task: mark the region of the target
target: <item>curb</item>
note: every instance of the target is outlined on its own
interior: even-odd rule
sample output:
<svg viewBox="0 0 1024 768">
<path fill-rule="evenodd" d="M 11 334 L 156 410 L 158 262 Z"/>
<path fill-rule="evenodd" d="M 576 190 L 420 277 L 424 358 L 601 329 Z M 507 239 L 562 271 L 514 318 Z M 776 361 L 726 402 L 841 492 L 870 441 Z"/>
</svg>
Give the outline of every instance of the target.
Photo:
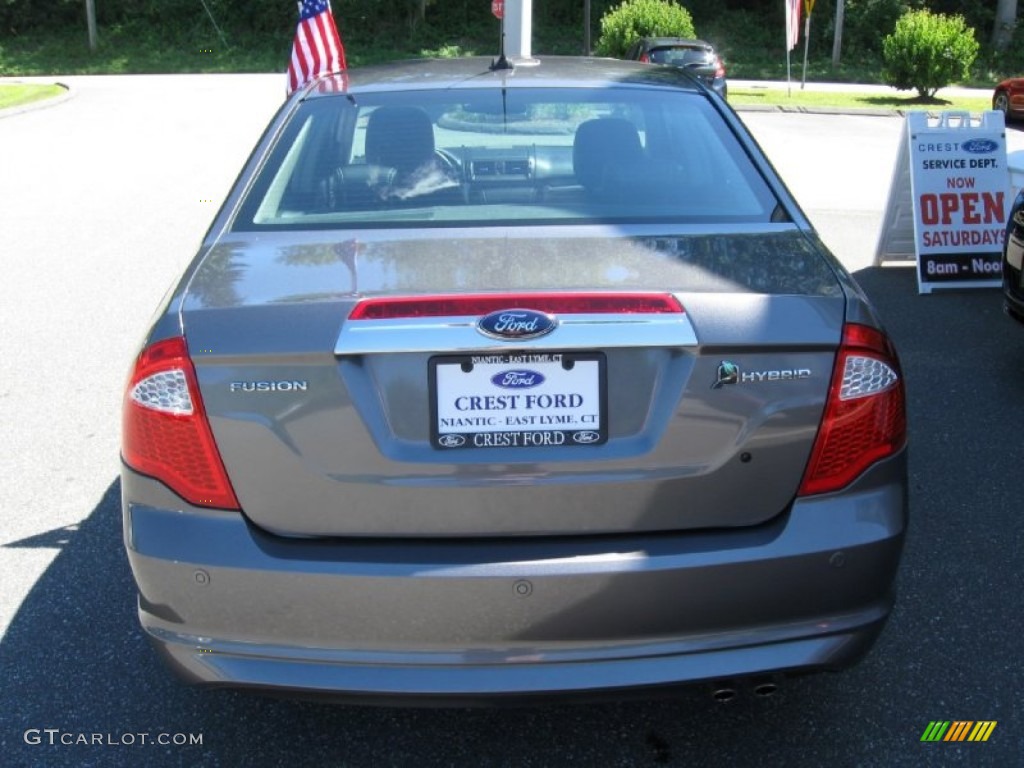
<svg viewBox="0 0 1024 768">
<path fill-rule="evenodd" d="M 784 106 L 750 104 L 730 105 L 737 112 L 745 112 L 807 114 L 889 117 L 902 118 L 912 112 L 926 111 L 930 117 L 934 118 L 949 110 L 921 109 L 895 109 L 873 108 L 839 107 L 818 107 Z"/>
<path fill-rule="evenodd" d="M 55 82 L 54 84 L 64 89 L 64 93 L 58 95 L 53 97 L 42 99 L 25 104 L 17 106 L 0 109 L 0 119 L 48 108 L 61 104 L 69 100 L 75 96 L 77 92 L 72 90 L 67 84 L 60 82 Z"/>
<path fill-rule="evenodd" d="M 856 115 L 891 117 L 899 117 L 906 113 L 901 110 L 878 108 L 811 106 L 753 105 L 739 105 L 734 108 L 738 111 L 749 111 L 776 112 L 794 114 Z"/>
</svg>

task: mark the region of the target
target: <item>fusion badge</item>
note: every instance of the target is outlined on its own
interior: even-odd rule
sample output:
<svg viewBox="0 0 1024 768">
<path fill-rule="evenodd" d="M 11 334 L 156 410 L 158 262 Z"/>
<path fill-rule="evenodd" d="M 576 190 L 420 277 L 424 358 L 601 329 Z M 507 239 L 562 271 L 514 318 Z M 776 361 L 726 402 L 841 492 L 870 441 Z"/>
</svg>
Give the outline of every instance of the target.
<svg viewBox="0 0 1024 768">
<path fill-rule="evenodd" d="M 234 381 L 229 383 L 229 389 L 232 393 L 241 392 L 257 393 L 280 392 L 286 392 L 295 391 L 304 392 L 308 390 L 308 382 L 301 380 L 283 380 L 279 381 Z"/>
</svg>

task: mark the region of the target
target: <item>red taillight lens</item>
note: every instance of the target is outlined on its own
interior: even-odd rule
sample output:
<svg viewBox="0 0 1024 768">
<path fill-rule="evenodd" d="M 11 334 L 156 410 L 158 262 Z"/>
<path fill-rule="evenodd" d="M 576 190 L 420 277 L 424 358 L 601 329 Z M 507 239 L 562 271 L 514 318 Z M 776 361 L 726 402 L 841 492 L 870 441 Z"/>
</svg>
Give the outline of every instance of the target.
<svg viewBox="0 0 1024 768">
<path fill-rule="evenodd" d="M 639 58 L 638 60 L 642 63 L 650 63 L 650 58 L 648 54 L 646 53 L 642 53 Z"/>
<path fill-rule="evenodd" d="M 239 508 L 211 432 L 199 393 L 194 369 L 183 337 L 173 337 L 148 346 L 139 356 L 129 379 L 123 405 L 122 453 L 125 463 L 135 470 L 158 479 L 191 504 L 199 506 L 233 509 Z"/>
<path fill-rule="evenodd" d="M 905 396 L 902 375 L 895 351 L 887 337 L 876 329 L 848 323 L 844 329 L 843 341 L 836 358 L 828 399 L 820 428 L 799 493 L 803 496 L 831 492 L 846 486 L 872 464 L 899 451 L 906 442 Z"/>
<path fill-rule="evenodd" d="M 553 314 L 639 314 L 680 313 L 684 310 L 674 295 L 661 293 L 529 293 L 525 294 L 477 294 L 385 297 L 364 299 L 355 306 L 349 316 L 349 320 L 374 320 L 419 317 L 450 317 L 481 315 L 511 308 L 530 309 Z"/>
<path fill-rule="evenodd" d="M 715 78 L 723 78 L 727 75 L 722 61 L 720 57 L 716 57 L 715 61 L 716 69 L 714 75 Z"/>
</svg>

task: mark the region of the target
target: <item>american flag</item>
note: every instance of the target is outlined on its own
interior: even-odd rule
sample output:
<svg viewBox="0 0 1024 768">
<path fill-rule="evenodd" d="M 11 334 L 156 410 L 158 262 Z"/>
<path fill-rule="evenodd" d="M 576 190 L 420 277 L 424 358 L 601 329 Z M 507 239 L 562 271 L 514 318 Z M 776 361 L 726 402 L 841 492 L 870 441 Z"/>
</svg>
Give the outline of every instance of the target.
<svg viewBox="0 0 1024 768">
<path fill-rule="evenodd" d="M 288 69 L 288 86 L 287 93 L 290 94 L 321 75 L 346 69 L 344 50 L 331 12 L 329 0 L 301 0 L 299 7 L 300 19 L 297 28 Z"/>
<path fill-rule="evenodd" d="M 787 51 L 791 50 L 797 46 L 799 37 L 799 31 L 801 8 L 801 0 L 784 0 L 786 11 Z"/>
</svg>

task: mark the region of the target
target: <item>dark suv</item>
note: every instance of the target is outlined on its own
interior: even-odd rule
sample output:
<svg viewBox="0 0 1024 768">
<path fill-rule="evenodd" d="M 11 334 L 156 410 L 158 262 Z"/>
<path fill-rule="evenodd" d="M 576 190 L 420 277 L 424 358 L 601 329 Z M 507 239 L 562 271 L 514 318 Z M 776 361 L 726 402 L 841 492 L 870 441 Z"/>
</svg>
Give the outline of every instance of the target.
<svg viewBox="0 0 1024 768">
<path fill-rule="evenodd" d="M 632 45 L 624 58 L 647 63 L 669 65 L 689 70 L 705 84 L 726 99 L 727 93 L 726 72 L 721 59 L 712 45 L 702 40 L 682 38 L 662 38 L 642 38 Z"/>
<path fill-rule="evenodd" d="M 1003 252 L 1002 272 L 1003 280 L 1004 306 L 1008 314 L 1024 324 L 1024 192 L 1020 192 L 1011 209 L 1008 219 Z"/>
</svg>

